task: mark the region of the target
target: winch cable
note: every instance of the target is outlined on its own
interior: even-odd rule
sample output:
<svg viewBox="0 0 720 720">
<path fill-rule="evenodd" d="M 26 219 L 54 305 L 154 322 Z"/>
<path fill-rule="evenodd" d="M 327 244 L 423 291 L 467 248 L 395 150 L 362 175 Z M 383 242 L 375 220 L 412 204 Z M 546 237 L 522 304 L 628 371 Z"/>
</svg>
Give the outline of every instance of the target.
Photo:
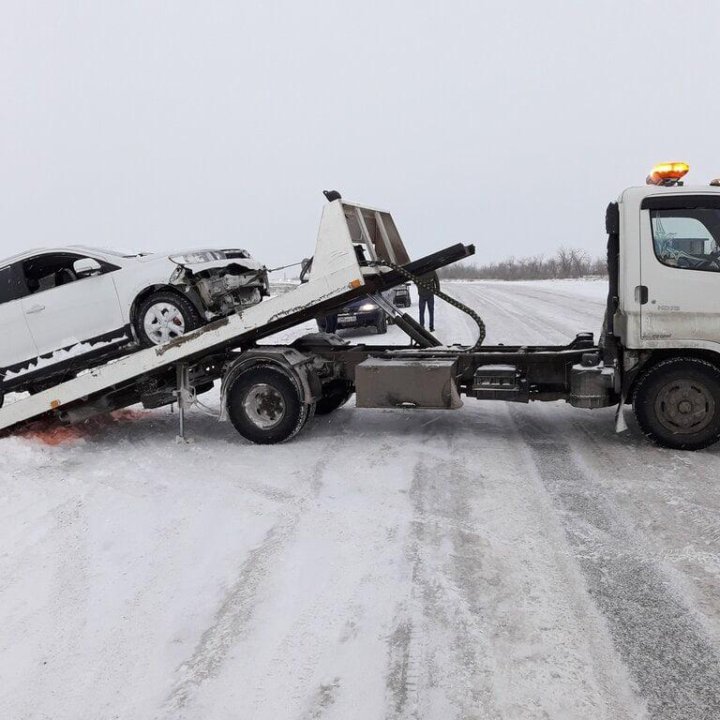
<svg viewBox="0 0 720 720">
<path fill-rule="evenodd" d="M 481 317 L 473 310 L 454 298 L 439 290 L 434 288 L 432 283 L 421 280 L 419 277 L 407 271 L 404 267 L 387 260 L 378 260 L 368 264 L 372 266 L 384 266 L 396 271 L 412 282 L 418 287 L 429 291 L 450 305 L 469 315 L 476 323 L 479 330 L 479 334 L 475 343 L 469 350 L 474 351 L 480 348 L 486 336 L 486 329 L 485 324 Z"/>
</svg>

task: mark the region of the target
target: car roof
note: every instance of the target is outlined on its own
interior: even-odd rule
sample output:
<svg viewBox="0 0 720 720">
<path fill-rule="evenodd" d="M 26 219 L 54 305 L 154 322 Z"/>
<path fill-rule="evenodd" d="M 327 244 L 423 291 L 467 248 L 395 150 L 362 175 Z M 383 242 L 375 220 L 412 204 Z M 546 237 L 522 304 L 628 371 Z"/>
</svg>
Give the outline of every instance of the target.
<svg viewBox="0 0 720 720">
<path fill-rule="evenodd" d="M 79 252 L 86 251 L 90 254 L 106 255 L 102 249 L 88 247 L 81 245 L 71 245 L 63 247 L 53 247 L 33 248 L 18 254 L 0 260 L 0 266 L 4 266 L 33 257 L 37 255 L 53 253 L 67 253 L 78 254 Z"/>
</svg>

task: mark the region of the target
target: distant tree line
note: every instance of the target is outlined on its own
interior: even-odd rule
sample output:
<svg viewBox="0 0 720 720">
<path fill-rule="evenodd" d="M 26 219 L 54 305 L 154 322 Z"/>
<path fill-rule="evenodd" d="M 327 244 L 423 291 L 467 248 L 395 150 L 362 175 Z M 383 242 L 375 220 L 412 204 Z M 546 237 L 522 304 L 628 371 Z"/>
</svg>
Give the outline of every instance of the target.
<svg viewBox="0 0 720 720">
<path fill-rule="evenodd" d="M 546 258 L 541 255 L 524 258 L 511 257 L 502 261 L 485 265 L 479 265 L 472 263 L 457 263 L 438 270 L 440 277 L 448 279 L 468 279 L 527 280 L 576 278 L 591 276 L 603 276 L 607 274 L 606 262 L 604 258 L 592 258 L 583 250 L 563 247 L 558 250 L 554 256 Z"/>
</svg>

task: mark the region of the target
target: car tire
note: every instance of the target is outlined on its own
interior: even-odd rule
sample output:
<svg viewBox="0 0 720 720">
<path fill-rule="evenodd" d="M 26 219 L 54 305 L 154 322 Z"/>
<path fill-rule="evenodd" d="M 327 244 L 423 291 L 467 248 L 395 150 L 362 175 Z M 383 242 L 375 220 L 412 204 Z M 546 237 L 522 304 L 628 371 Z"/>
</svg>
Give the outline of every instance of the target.
<svg viewBox="0 0 720 720">
<path fill-rule="evenodd" d="M 697 450 L 707 447 L 720 439 L 720 369 L 712 363 L 698 358 L 680 357 L 664 360 L 649 368 L 638 380 L 634 388 L 632 404 L 638 423 L 645 434 L 657 444 L 669 448 L 687 450 Z"/>
<path fill-rule="evenodd" d="M 376 328 L 377 334 L 383 334 L 387 333 L 387 320 L 386 316 L 384 312 L 380 311 L 378 318 L 376 322 Z"/>
<path fill-rule="evenodd" d="M 159 291 L 150 295 L 139 304 L 135 316 L 134 326 L 140 344 L 144 347 L 150 347 L 163 344 L 201 326 L 202 320 L 197 310 L 189 299 L 173 291 Z"/>
<path fill-rule="evenodd" d="M 314 406 L 304 402 L 300 389 L 286 371 L 276 365 L 261 363 L 240 371 L 233 379 L 227 390 L 226 406 L 230 420 L 237 431 L 245 438 L 257 444 L 275 444 L 289 440 L 298 433 L 314 413 Z"/>
</svg>

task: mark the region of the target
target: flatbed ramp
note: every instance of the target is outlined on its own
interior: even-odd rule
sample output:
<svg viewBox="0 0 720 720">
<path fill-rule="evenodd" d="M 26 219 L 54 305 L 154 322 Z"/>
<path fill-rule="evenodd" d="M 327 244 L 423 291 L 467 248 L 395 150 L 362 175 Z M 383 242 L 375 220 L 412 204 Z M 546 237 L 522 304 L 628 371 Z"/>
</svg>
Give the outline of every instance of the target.
<svg viewBox="0 0 720 720">
<path fill-rule="evenodd" d="M 48 413 L 61 413 L 68 408 L 76 409 L 117 388 L 116 401 L 107 407 L 107 411 L 138 402 L 137 393 L 125 392 L 141 379 L 149 380 L 158 375 L 166 375 L 178 364 L 201 361 L 223 352 L 250 348 L 258 340 L 341 307 L 352 299 L 394 287 L 407 279 L 397 270 L 382 265 L 383 260 L 402 267 L 414 274 L 422 274 L 469 256 L 474 252 L 473 246 L 458 244 L 411 263 L 390 213 L 335 199 L 323 209 L 310 280 L 290 292 L 266 300 L 239 313 L 214 322 L 164 345 L 137 351 L 102 365 L 85 370 L 76 378 L 62 382 L 48 389 L 10 403 L 0 409 L 0 432 Z M 357 251 L 361 245 L 366 251 L 366 255 Z M 88 415 L 103 411 L 96 409 Z"/>
</svg>

